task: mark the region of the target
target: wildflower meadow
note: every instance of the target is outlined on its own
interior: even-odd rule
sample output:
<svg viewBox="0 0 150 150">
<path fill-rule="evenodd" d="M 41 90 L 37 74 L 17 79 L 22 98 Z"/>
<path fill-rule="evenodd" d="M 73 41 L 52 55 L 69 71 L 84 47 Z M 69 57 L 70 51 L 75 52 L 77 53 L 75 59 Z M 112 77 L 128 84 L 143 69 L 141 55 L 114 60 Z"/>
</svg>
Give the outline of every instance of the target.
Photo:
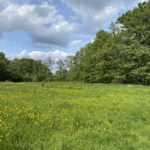
<svg viewBox="0 0 150 150">
<path fill-rule="evenodd" d="M 74 82 L 72 83 L 55 82 L 47 83 L 43 86 L 39 83 L 12 83 L 7 82 L 3 83 L 0 83 L 0 149 L 3 150 L 102 150 L 150 150 L 150 87 L 148 86 L 129 85 L 111 84 L 83 84 Z"/>
</svg>

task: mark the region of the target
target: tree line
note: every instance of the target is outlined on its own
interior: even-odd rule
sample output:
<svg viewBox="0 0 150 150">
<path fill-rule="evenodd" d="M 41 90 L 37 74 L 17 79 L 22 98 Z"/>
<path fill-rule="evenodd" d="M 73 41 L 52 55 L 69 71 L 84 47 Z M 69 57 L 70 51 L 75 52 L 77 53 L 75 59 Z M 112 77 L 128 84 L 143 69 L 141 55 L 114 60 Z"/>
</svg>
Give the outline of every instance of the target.
<svg viewBox="0 0 150 150">
<path fill-rule="evenodd" d="M 50 59 L 44 61 L 29 59 L 20 59 L 8 60 L 3 53 L 0 53 L 0 81 L 10 80 L 11 81 L 50 81 L 54 80 L 69 81 L 77 81 L 93 83 L 109 83 L 114 82 L 123 83 L 146 84 L 146 85 L 150 84 L 150 1 L 142 3 L 139 3 L 137 7 L 127 12 L 118 18 L 115 23 L 111 23 L 110 27 L 110 31 L 101 30 L 97 32 L 96 37 L 93 43 L 88 43 L 85 47 L 80 49 L 74 56 L 70 56 L 65 60 L 58 60 L 55 64 L 55 73 L 52 73 L 51 67 L 53 63 Z"/>
<path fill-rule="evenodd" d="M 51 81 L 68 81 L 69 79 L 69 73 L 68 75 L 69 69 L 70 58 L 72 58 L 72 56 L 70 56 L 66 59 L 64 60 L 60 60 L 54 61 L 50 58 L 49 58 L 42 60 L 36 60 L 28 58 L 22 58 L 20 59 L 16 58 L 12 60 L 9 60 L 2 51 L 1 53 L 0 51 L 0 81 L 10 81 L 19 82 L 23 81 L 28 82 L 32 82 Z"/>
<path fill-rule="evenodd" d="M 49 69 L 47 65 L 38 60 L 37 61 L 32 59 L 24 59 L 26 58 L 20 59 L 9 60 L 5 57 L 4 53 L 0 52 L 0 81 L 7 81 L 5 80 L 17 82 L 22 81 L 41 81 L 46 80 L 48 81 L 52 79 L 52 74 Z"/>
</svg>

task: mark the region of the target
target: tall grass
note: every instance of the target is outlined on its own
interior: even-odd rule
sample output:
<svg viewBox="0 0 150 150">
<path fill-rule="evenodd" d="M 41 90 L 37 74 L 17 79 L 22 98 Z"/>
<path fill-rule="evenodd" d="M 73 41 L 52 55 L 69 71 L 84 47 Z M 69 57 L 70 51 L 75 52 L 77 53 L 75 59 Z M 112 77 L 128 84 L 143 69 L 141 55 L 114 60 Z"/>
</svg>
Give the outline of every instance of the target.
<svg viewBox="0 0 150 150">
<path fill-rule="evenodd" d="M 91 84 L 69 83 L 54 82 L 52 83 L 47 83 L 42 87 L 40 83 L 0 83 L 0 149 L 3 150 L 110 150 L 150 150 L 150 86 L 121 85 L 117 84 Z"/>
</svg>

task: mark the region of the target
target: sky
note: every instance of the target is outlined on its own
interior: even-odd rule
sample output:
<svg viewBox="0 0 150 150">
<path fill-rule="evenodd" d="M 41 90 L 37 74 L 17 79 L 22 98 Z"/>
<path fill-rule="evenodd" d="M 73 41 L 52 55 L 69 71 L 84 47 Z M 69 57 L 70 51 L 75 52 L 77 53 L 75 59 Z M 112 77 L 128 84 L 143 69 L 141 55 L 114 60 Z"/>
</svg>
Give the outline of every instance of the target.
<svg viewBox="0 0 150 150">
<path fill-rule="evenodd" d="M 127 11 L 136 7 L 139 2 L 143 2 L 147 0 L 0 0 L 0 51 L 5 53 L 9 59 L 18 58 L 23 58 L 44 59 L 48 57 L 52 58 L 54 60 L 63 59 L 70 55 L 74 54 L 87 44 L 93 41 L 96 33 L 101 29 L 108 30 L 111 22 L 115 22 L 119 16 Z"/>
</svg>

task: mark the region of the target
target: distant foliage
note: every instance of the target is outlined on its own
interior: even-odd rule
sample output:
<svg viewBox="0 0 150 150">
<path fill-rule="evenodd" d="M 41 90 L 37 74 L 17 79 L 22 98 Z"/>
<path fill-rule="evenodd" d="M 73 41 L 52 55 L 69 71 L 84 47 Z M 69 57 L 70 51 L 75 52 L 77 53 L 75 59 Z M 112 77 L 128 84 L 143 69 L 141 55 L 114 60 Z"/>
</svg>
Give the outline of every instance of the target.
<svg viewBox="0 0 150 150">
<path fill-rule="evenodd" d="M 40 61 L 38 61 L 31 59 L 15 59 L 11 61 L 7 59 L 3 53 L 0 53 L 0 81 L 4 81 L 6 80 L 18 82 L 21 81 L 28 81 L 26 82 L 33 81 L 43 81 L 52 80 L 52 74 L 47 66 Z"/>
</svg>

